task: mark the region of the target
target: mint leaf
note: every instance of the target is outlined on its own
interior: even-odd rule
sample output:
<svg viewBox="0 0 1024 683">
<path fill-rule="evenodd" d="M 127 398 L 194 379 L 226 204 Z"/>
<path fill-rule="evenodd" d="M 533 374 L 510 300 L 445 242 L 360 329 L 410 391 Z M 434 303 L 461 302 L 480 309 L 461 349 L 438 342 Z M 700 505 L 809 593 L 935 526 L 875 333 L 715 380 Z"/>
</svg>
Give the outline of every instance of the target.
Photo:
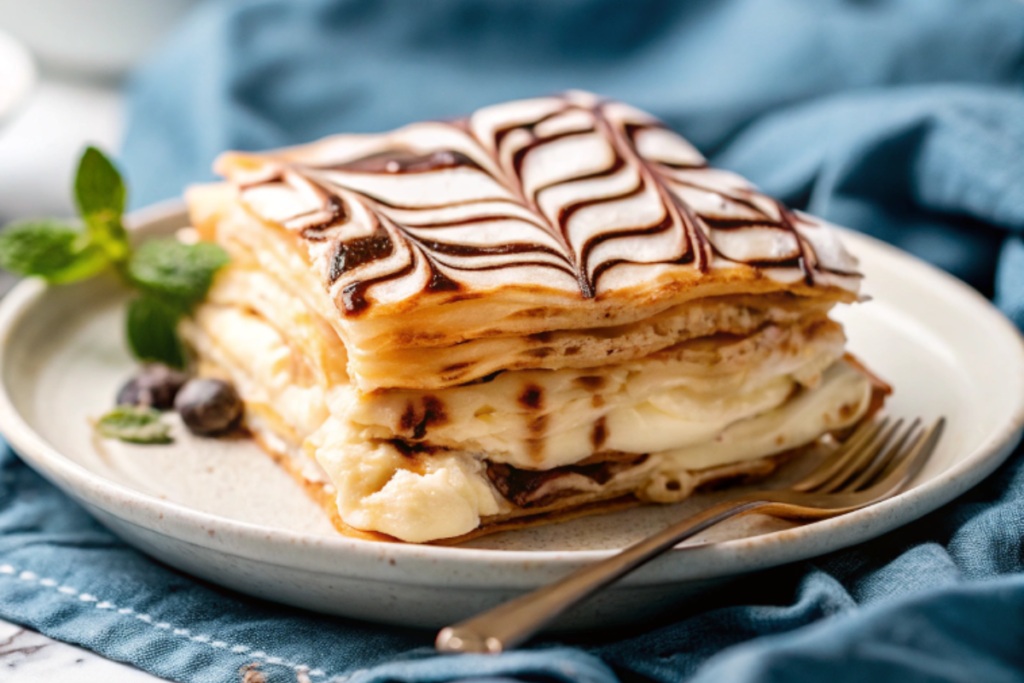
<svg viewBox="0 0 1024 683">
<path fill-rule="evenodd" d="M 80 213 L 84 216 L 100 214 L 105 212 L 115 216 L 122 215 L 125 207 L 126 191 L 121 175 L 108 158 L 97 148 L 90 146 L 84 152 L 80 160 L 75 181 L 75 195 Z"/>
<path fill-rule="evenodd" d="M 183 344 L 177 333 L 177 324 L 183 313 L 179 308 L 172 306 L 153 296 L 144 294 L 128 303 L 127 315 L 127 339 L 133 353 L 139 360 L 160 362 L 175 368 L 183 368 L 185 363 L 185 352 Z"/>
<path fill-rule="evenodd" d="M 120 439 L 127 442 L 141 444 L 168 444 L 173 442 L 170 433 L 169 425 L 161 421 L 161 413 L 149 407 L 121 405 L 117 407 L 100 418 L 96 425 L 97 430 L 103 437 Z"/>
<path fill-rule="evenodd" d="M 127 267 L 127 273 L 132 282 L 149 294 L 186 311 L 205 298 L 217 270 L 227 264 L 230 260 L 226 252 L 220 247 L 210 243 L 184 244 L 174 239 L 159 239 L 145 242 L 132 254 Z"/>
<path fill-rule="evenodd" d="M 88 243 L 83 233 L 57 221 L 37 221 L 11 224 L 0 233 L 0 266 L 16 274 L 27 276 L 39 276 L 54 284 L 74 282 L 93 276 L 107 266 L 108 262 L 104 251 Z"/>
<path fill-rule="evenodd" d="M 148 240 L 132 253 L 124 271 L 130 283 L 142 291 L 142 296 L 129 304 L 127 326 L 129 344 L 134 354 L 141 360 L 155 360 L 177 368 L 183 367 L 186 357 L 185 350 L 176 330 L 177 322 L 206 296 L 217 270 L 229 262 L 229 257 L 220 246 L 207 243 L 187 245 L 173 239 Z"/>
<path fill-rule="evenodd" d="M 91 146 L 86 149 L 81 158 L 76 175 L 74 189 L 79 212 L 86 225 L 90 239 L 107 253 L 111 260 L 119 262 L 127 258 L 130 249 L 121 218 L 125 208 L 126 190 L 121 175 L 109 159 L 96 148 Z"/>
</svg>

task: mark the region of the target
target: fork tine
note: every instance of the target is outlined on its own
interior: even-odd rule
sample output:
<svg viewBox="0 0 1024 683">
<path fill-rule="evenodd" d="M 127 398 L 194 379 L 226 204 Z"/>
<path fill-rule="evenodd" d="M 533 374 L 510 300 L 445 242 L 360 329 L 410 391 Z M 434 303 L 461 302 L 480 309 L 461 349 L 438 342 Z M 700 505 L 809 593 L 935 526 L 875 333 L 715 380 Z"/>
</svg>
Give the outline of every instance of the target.
<svg viewBox="0 0 1024 683">
<path fill-rule="evenodd" d="M 946 422 L 945 417 L 940 417 L 936 422 L 915 437 L 912 442 L 899 457 L 894 457 L 890 465 L 878 481 L 864 492 L 881 495 L 895 495 L 919 474 L 930 457 L 943 433 Z"/>
<path fill-rule="evenodd" d="M 854 457 L 865 443 L 869 443 L 888 423 L 888 417 L 877 422 L 868 420 L 862 423 L 843 443 L 806 477 L 790 487 L 792 490 L 804 492 L 812 491 L 828 480 L 843 467 L 850 457 Z"/>
<path fill-rule="evenodd" d="M 882 478 L 889 469 L 889 465 L 894 461 L 896 455 L 902 452 L 909 438 L 914 435 L 916 443 L 916 433 L 922 423 L 919 417 L 914 419 L 910 425 L 895 442 L 871 462 L 869 466 L 862 471 L 853 480 L 843 488 L 848 491 L 856 491 L 866 487 L 878 479 Z"/>
<path fill-rule="evenodd" d="M 844 485 L 854 476 L 869 466 L 884 450 L 893 437 L 899 430 L 904 422 L 900 419 L 885 430 L 880 430 L 872 440 L 866 444 L 852 457 L 845 462 L 843 467 L 817 489 L 819 492 L 826 493 L 836 492 L 844 489 Z"/>
</svg>

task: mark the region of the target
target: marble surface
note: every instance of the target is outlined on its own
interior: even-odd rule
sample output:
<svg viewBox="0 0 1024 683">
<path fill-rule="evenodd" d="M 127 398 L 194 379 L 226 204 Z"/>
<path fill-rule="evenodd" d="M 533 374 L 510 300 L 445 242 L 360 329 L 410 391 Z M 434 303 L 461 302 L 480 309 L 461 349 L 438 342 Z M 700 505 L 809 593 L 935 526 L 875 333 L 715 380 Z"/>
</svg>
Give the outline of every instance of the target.
<svg viewBox="0 0 1024 683">
<path fill-rule="evenodd" d="M 52 683 L 60 681 L 73 681 L 77 683 L 157 683 L 162 680 L 127 665 L 118 663 L 77 647 L 56 641 L 29 629 L 0 620 L 0 679 L 6 683 Z"/>
</svg>

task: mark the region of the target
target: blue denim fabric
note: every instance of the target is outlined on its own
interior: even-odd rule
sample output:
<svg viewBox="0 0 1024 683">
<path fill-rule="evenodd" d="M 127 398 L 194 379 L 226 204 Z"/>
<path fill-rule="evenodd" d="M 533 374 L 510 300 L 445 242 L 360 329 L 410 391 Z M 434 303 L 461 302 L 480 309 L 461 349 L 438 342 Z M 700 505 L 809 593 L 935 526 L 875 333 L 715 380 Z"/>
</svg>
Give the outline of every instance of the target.
<svg viewBox="0 0 1024 683">
<path fill-rule="evenodd" d="M 135 207 L 179 193 L 185 184 L 209 179 L 211 158 L 225 148 L 255 149 L 305 141 L 333 132 L 382 130 L 421 118 L 455 116 L 487 103 L 573 88 L 593 90 L 650 109 L 697 144 L 716 164 L 736 170 L 791 204 L 899 245 L 949 270 L 989 295 L 1021 327 L 1024 322 L 1024 3 L 1014 0 L 692 0 L 688 2 L 585 0 L 406 0 L 254 0 L 203 4 L 132 81 L 124 155 Z M 694 612 L 636 631 L 559 642 L 541 641 L 528 650 L 495 657 L 435 658 L 430 648 L 432 634 L 328 618 L 247 599 L 179 574 L 126 547 L 9 453 L 0 458 L 0 615 L 168 677 L 191 683 L 241 680 L 243 668 L 254 664 L 270 683 L 298 680 L 300 670 L 315 683 L 348 677 L 355 683 L 426 683 L 460 679 L 581 683 L 713 681 L 1024 681 L 1024 459 L 1020 451 L 989 479 L 953 503 L 899 530 L 854 548 L 758 574 Z"/>
</svg>

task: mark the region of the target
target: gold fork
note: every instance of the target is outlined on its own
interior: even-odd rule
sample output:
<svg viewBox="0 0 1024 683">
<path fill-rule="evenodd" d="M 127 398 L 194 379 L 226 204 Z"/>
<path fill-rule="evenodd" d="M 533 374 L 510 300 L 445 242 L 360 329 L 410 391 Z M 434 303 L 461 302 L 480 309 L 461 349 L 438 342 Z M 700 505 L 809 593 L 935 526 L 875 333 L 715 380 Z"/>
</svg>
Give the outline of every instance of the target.
<svg viewBox="0 0 1024 683">
<path fill-rule="evenodd" d="M 713 506 L 695 516 L 679 522 L 629 547 L 608 559 L 575 571 L 557 582 L 505 603 L 439 632 L 435 644 L 437 651 L 449 653 L 496 653 L 514 648 L 527 640 L 564 611 L 687 539 L 727 519 L 756 512 L 790 520 L 817 520 L 839 516 L 874 504 L 894 496 L 918 475 L 940 439 L 946 419 L 942 418 L 923 431 L 917 418 L 905 430 L 901 419 L 890 426 L 888 420 L 866 421 L 807 476 L 787 488 L 749 493 Z"/>
</svg>

